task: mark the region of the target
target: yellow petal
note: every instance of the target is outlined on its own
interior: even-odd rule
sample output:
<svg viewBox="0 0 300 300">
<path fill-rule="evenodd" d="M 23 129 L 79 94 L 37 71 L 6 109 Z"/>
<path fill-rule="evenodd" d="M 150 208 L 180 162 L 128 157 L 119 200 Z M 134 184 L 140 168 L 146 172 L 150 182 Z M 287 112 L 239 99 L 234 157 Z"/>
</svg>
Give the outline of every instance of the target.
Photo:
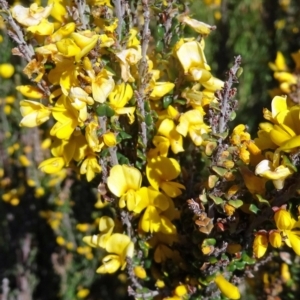
<svg viewBox="0 0 300 300">
<path fill-rule="evenodd" d="M 118 197 L 120 197 L 126 193 L 127 191 L 131 189 L 136 191 L 140 188 L 142 180 L 142 176 L 139 170 L 133 167 L 131 167 L 127 165 L 116 165 L 110 170 L 110 174 L 107 180 L 107 184 L 109 189 L 112 193 Z"/>
<path fill-rule="evenodd" d="M 53 174 L 58 172 L 62 169 L 65 164 L 65 162 L 63 158 L 61 157 L 53 157 L 42 162 L 38 167 L 42 172 L 49 174 Z"/>
<path fill-rule="evenodd" d="M 220 274 L 215 278 L 215 282 L 218 287 L 223 295 L 226 297 L 228 297 L 230 299 L 240 299 L 240 293 L 237 287 L 232 284 L 228 281 L 226 280 L 222 274 Z"/>
</svg>

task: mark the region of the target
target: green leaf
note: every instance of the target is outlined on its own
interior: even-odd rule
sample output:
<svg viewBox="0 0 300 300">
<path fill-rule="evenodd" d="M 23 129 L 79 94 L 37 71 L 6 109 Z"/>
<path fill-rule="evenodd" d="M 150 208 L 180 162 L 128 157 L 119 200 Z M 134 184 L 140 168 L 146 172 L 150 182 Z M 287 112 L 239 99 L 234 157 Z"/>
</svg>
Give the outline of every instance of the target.
<svg viewBox="0 0 300 300">
<path fill-rule="evenodd" d="M 178 99 L 174 100 L 174 104 L 175 103 L 182 105 L 186 105 L 186 100 L 182 99 Z"/>
<path fill-rule="evenodd" d="M 215 166 L 213 166 L 212 169 L 215 173 L 221 177 L 225 177 L 224 176 L 227 172 L 228 170 L 224 168 Z"/>
<path fill-rule="evenodd" d="M 119 164 L 130 164 L 129 159 L 123 155 L 118 152 L 117 151 L 117 156 Z"/>
<path fill-rule="evenodd" d="M 145 117 L 145 122 L 147 126 L 149 126 L 153 125 L 154 121 L 153 123 L 153 119 L 151 115 L 152 114 L 147 114 Z"/>
<path fill-rule="evenodd" d="M 239 78 L 242 74 L 243 72 L 243 68 L 241 67 L 239 67 L 236 73 L 236 77 Z"/>
<path fill-rule="evenodd" d="M 243 270 L 245 267 L 245 262 L 243 261 L 237 261 L 239 262 L 235 262 L 236 269 L 241 270 Z"/>
<path fill-rule="evenodd" d="M 257 261 L 253 258 L 249 256 L 248 255 L 244 250 L 242 253 L 242 260 L 248 264 L 252 265 L 253 264 Z"/>
<path fill-rule="evenodd" d="M 213 200 L 216 205 L 219 205 L 223 203 L 224 201 L 222 198 L 215 196 L 211 194 L 207 195 Z"/>
<path fill-rule="evenodd" d="M 158 40 L 155 45 L 155 48 L 157 52 L 162 52 L 164 48 L 164 42 L 162 40 Z"/>
<path fill-rule="evenodd" d="M 234 200 L 229 200 L 228 203 L 235 208 L 238 208 L 242 206 L 243 205 L 243 201 L 238 199 Z"/>
<path fill-rule="evenodd" d="M 227 270 L 231 272 L 235 271 L 236 270 L 236 266 L 234 262 L 232 262 L 227 266 Z"/>
<path fill-rule="evenodd" d="M 162 40 L 164 37 L 165 33 L 165 29 L 163 25 L 161 24 L 159 24 L 156 29 L 157 37 Z"/>
<path fill-rule="evenodd" d="M 209 239 L 204 239 L 202 245 L 203 246 L 212 246 L 216 245 L 216 240 L 213 238 L 207 238 Z"/>
<path fill-rule="evenodd" d="M 139 158 L 144 161 L 146 160 L 146 157 L 140 149 L 137 149 L 137 154 L 138 158 Z"/>
<path fill-rule="evenodd" d="M 232 113 L 231 111 L 230 117 L 230 121 L 233 121 L 236 117 L 236 113 L 234 110 Z"/>
<path fill-rule="evenodd" d="M 259 209 L 255 204 L 251 204 L 249 207 L 249 210 L 255 214 L 258 214 L 256 213 L 260 210 Z"/>
<path fill-rule="evenodd" d="M 106 104 L 101 104 L 96 108 L 96 112 L 98 116 L 105 116 L 110 117 L 114 116 L 115 112 L 114 111 L 111 107 Z"/>
<path fill-rule="evenodd" d="M 119 134 L 119 136 L 123 139 L 121 140 L 128 139 L 132 138 L 132 136 L 124 131 L 120 131 Z"/>
<path fill-rule="evenodd" d="M 164 97 L 163 100 L 163 108 L 166 109 L 167 109 L 168 106 L 172 103 L 173 99 L 173 97 L 169 95 L 168 95 Z"/>
</svg>

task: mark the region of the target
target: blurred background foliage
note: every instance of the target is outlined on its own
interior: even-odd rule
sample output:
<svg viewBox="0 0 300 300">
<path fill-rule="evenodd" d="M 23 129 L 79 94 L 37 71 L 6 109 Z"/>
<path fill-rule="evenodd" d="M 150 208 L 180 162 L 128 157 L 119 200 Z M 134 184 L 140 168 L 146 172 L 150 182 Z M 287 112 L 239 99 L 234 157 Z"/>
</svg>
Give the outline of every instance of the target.
<svg viewBox="0 0 300 300">
<path fill-rule="evenodd" d="M 5 25 L 1 24 L 0 67 L 0 195 L 2 199 L 0 203 L 0 275 L 2 299 L 127 299 L 126 275 L 120 273 L 118 277 L 96 274 L 95 270 L 102 256 L 102 252 L 93 250 L 82 242 L 83 235 L 94 233 L 97 226 L 97 219 L 109 210 L 109 205 L 102 209 L 106 204 L 97 191 L 98 181 L 94 181 L 94 188 L 75 177 L 72 172 L 63 172 L 54 176 L 46 176 L 37 170 L 39 158 L 48 156 L 47 135 L 44 143 L 40 143 L 40 134 L 44 128 L 34 129 L 19 128 L 18 124 L 21 118 L 17 101 L 22 100 L 15 90 L 15 85 L 26 84 L 26 80 L 21 73 L 24 66 L 20 60 L 10 54 L 12 46 L 5 31 Z M 218 27 L 206 41 L 206 57 L 216 76 L 224 80 L 227 69 L 233 64 L 234 56 L 241 55 L 243 71 L 238 89 L 239 110 L 234 124 L 243 123 L 248 125 L 252 132 L 256 132 L 258 124 L 262 119 L 262 108 L 270 106 L 271 98 L 268 91 L 277 86 L 268 63 L 274 61 L 277 51 L 282 51 L 289 66 L 293 68 L 290 53 L 300 50 L 300 2 L 296 0 L 193 0 L 188 6 L 193 17 Z M 266 279 L 263 270 L 259 289 L 254 288 L 255 283 L 249 283 L 248 299 L 258 299 Z M 14 73 L 7 77 L 6 62 L 14 66 Z M 296 266 L 293 273 L 297 278 L 300 269 Z M 266 270 L 271 270 L 272 266 L 265 265 Z M 291 299 L 287 293 L 283 299 Z M 276 258 L 272 264 L 276 264 Z"/>
</svg>

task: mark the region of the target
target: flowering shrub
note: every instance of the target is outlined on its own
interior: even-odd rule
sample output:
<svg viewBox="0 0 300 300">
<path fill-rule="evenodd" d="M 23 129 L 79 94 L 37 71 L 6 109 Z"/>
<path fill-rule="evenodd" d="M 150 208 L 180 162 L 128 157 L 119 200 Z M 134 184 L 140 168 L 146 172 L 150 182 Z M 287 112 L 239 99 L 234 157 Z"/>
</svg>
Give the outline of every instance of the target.
<svg viewBox="0 0 300 300">
<path fill-rule="evenodd" d="M 29 172 L 20 176 L 33 191 L 36 198 L 48 195 L 55 210 L 39 209 L 39 214 L 51 227 L 56 237 L 56 243 L 67 254 L 62 268 L 57 257 L 53 256 L 52 262 L 57 272 L 64 280 L 59 292 L 66 295 L 68 284 L 78 286 L 76 297 L 87 298 L 92 279 L 80 271 L 119 276 L 126 274 L 127 293 L 137 299 L 241 299 L 244 278 L 252 278 L 259 267 L 276 255 L 290 248 L 290 262 L 282 265 L 282 277 L 289 278 L 289 267 L 300 253 L 300 241 L 298 199 L 298 172 L 300 143 L 298 77 L 288 69 L 280 52 L 271 67 L 280 83 L 281 92 L 272 99 L 271 110 L 264 108 L 263 117 L 268 121 L 260 123 L 257 138 L 251 137 L 246 124 L 240 124 L 231 129 L 230 124 L 235 118 L 238 105 L 236 98 L 238 80 L 243 71 L 241 55 L 235 56 L 225 78 L 216 78 L 205 56 L 205 41 L 216 27 L 197 20 L 191 16 L 184 2 L 166 1 L 143 2 L 103 1 L 49 1 L 44 7 L 34 3 L 27 7 L 19 4 L 8 7 L 6 0 L 0 0 L 8 34 L 15 43 L 12 53 L 26 61 L 23 69 L 27 82 L 16 87 L 20 98 L 17 104 L 20 110 L 19 125 L 26 129 L 18 168 L 26 167 Z M 73 222 L 70 218 L 72 192 L 76 191 L 78 183 L 78 198 L 95 197 L 93 222 Z M 18 180 L 12 184 L 3 180 L 2 187 L 10 191 L 2 193 L 2 200 L 17 206 L 26 190 Z M 0 64 L 0 76 L 7 80 L 14 74 L 14 67 L 9 64 Z M 77 262 L 77 277 L 72 281 L 70 264 Z M 19 144 L 9 145 L 11 154 L 19 149 Z M 6 115 L 13 99 L 6 97 Z M 206 1 L 208 5 L 221 6 L 220 1 Z M 298 53 L 293 55 L 298 72 L 299 57 Z M 93 193 L 84 193 L 84 187 L 93 188 Z M 80 235 L 74 236 L 72 227 L 76 227 Z M 215 18 L 221 18 L 219 10 Z"/>
</svg>

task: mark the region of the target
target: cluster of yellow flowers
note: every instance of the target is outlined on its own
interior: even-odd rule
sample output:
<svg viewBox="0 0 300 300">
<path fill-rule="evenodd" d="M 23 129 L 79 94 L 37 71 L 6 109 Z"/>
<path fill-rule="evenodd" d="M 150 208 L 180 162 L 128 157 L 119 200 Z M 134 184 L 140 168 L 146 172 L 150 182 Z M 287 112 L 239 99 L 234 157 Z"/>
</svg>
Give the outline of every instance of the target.
<svg viewBox="0 0 300 300">
<path fill-rule="evenodd" d="M 292 158 L 300 148 L 299 106 L 292 102 L 293 86 L 298 84 L 297 75 L 288 72 L 282 54 L 278 53 L 275 63 L 270 65 L 280 83 L 281 91 L 290 96 L 274 96 L 271 111 L 264 109 L 264 118 L 269 121 L 259 124 L 258 138 L 253 141 L 244 124 L 237 125 L 229 135 L 227 123 L 234 118 L 235 103 L 233 99 L 236 90 L 230 86 L 238 80 L 240 57 L 236 58 L 235 65 L 228 73 L 228 79 L 225 83 L 213 75 L 204 55 L 205 39 L 215 27 L 191 18 L 170 3 L 158 1 L 156 9 L 162 11 L 161 16 L 177 18 L 176 36 L 171 34 L 165 22 L 164 53 L 156 52 L 149 39 L 149 7 L 144 2 L 143 13 L 134 21 L 130 19 L 129 7 L 120 10 L 121 1 L 115 1 L 114 6 L 107 0 L 91 0 L 83 8 L 78 1 L 71 11 L 68 1 L 49 0 L 47 6 L 41 7 L 35 3 L 27 7 L 17 4 L 7 13 L 12 32 L 20 39 L 20 32 L 25 31 L 27 43 L 12 50 L 14 54 L 24 57 L 28 61 L 23 73 L 35 84 L 18 86 L 17 90 L 27 99 L 20 101 L 21 119 L 20 126 L 33 128 L 41 125 L 48 130 L 43 147 L 51 151 L 52 157 L 44 159 L 39 165 L 40 170 L 52 176 L 46 187 L 51 187 L 68 177 L 67 168 L 72 169 L 79 179 L 82 174 L 91 185 L 102 180 L 98 187 L 98 201 L 94 207 L 107 210 L 97 219 L 100 233 L 83 237 L 86 246 L 77 245 L 75 240 L 66 240 L 61 229 L 64 216 L 61 212 L 43 211 L 39 214 L 45 218 L 56 234 L 56 243 L 68 250 L 75 250 L 90 261 L 94 258 L 91 248 L 100 248 L 106 253 L 96 273 L 113 273 L 126 268 L 137 290 L 132 295 L 141 295 L 143 288 L 136 280 L 146 280 L 151 273 L 157 289 L 164 289 L 169 275 L 166 265 L 170 260 L 176 266 L 169 291 L 172 295 L 168 299 L 184 299 L 212 284 L 218 293 L 231 299 L 240 299 L 240 291 L 227 278 L 236 283 L 233 271 L 255 263 L 247 255 L 240 239 L 233 233 L 243 219 L 250 222 L 265 203 L 269 204 L 265 183 L 271 179 L 277 192 L 284 189 L 286 181 L 297 171 Z M 266 252 L 269 243 L 277 249 L 284 243 L 300 255 L 298 224 L 287 210 L 281 208 L 274 213 L 275 229 L 257 231 L 253 245 L 254 256 L 260 259 Z M 78 232 L 90 234 L 95 224 L 79 223 L 77 227 Z M 184 38 L 184 26 L 191 27 L 200 38 Z M 197 159 L 209 168 L 202 170 L 193 170 Z M 191 276 L 190 268 L 200 269 L 203 274 Z M 150 257 L 153 261 L 151 267 L 145 265 L 144 259 Z M 298 52 L 293 57 L 299 69 L 300 56 Z M 220 6 L 220 1 L 204 1 L 209 5 Z M 125 24 L 122 18 L 125 13 L 130 22 Z M 64 206 L 63 201 L 57 200 L 56 206 Z M 145 290 L 155 296 L 160 292 Z M 206 238 L 211 232 L 218 233 L 210 238 Z M 219 255 L 224 264 L 215 260 Z"/>
</svg>

